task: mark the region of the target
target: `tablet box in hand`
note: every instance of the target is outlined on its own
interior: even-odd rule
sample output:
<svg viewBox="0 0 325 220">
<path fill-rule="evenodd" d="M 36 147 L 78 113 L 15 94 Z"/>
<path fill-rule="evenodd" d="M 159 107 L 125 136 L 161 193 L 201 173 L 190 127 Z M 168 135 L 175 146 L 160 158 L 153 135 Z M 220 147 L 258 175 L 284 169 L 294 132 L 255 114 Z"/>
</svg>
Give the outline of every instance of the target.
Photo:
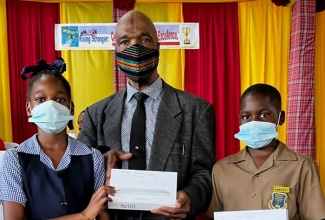
<svg viewBox="0 0 325 220">
<path fill-rule="evenodd" d="M 177 186 L 177 172 L 148 171 L 138 170 L 112 169 L 110 183 L 110 185 L 115 187 L 116 192 L 114 197 L 112 197 L 113 202 L 108 202 L 109 209 L 139 210 L 145 211 L 149 211 L 160 206 L 164 206 L 175 207 Z"/>
</svg>

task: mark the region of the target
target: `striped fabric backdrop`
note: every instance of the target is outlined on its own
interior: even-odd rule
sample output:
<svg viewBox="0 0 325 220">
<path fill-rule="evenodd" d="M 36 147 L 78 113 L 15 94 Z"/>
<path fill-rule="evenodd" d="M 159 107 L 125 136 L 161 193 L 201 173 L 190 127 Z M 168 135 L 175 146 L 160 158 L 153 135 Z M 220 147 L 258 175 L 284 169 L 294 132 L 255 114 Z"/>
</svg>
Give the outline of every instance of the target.
<svg viewBox="0 0 325 220">
<path fill-rule="evenodd" d="M 292 26 L 291 45 L 289 67 L 289 84 L 288 88 L 289 92 L 289 102 L 290 104 L 287 113 L 287 119 L 288 125 L 287 132 L 288 136 L 287 140 L 287 144 L 296 151 L 300 152 L 314 159 L 315 159 L 315 133 L 314 110 L 314 67 L 315 45 L 316 9 L 316 0 L 310 0 L 308 1 L 299 1 L 293 6 L 292 19 Z"/>
<path fill-rule="evenodd" d="M 115 91 L 120 91 L 126 88 L 127 79 L 126 77 L 120 70 L 117 66 L 117 65 L 115 61 L 115 57 L 113 58 L 114 66 L 114 75 Z M 124 14 L 128 12 L 128 10 L 126 9 L 120 9 L 113 7 L 113 22 L 117 22 L 119 18 L 121 18 Z"/>
</svg>

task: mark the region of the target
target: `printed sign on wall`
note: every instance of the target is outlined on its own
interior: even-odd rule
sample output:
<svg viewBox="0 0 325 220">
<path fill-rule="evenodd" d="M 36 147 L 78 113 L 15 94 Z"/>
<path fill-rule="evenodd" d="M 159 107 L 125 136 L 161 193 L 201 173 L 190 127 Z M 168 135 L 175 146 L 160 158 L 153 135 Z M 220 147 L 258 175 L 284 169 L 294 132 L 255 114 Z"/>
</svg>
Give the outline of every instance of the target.
<svg viewBox="0 0 325 220">
<path fill-rule="evenodd" d="M 77 24 L 55 24 L 55 49 L 58 50 L 115 50 L 116 41 L 115 36 L 115 29 L 116 23 L 100 23 L 96 24 L 94 23 L 84 24 L 79 23 Z M 160 49 L 199 49 L 199 23 L 154 23 L 157 31 L 158 40 L 160 43 Z"/>
</svg>

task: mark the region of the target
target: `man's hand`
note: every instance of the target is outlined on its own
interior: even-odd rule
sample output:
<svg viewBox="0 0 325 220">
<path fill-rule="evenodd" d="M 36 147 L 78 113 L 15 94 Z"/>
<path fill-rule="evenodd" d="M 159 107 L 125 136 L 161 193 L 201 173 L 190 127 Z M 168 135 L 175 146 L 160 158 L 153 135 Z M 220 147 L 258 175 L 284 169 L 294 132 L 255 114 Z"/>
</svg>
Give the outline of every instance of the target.
<svg viewBox="0 0 325 220">
<path fill-rule="evenodd" d="M 191 204 L 191 200 L 189 196 L 188 196 L 186 192 L 181 190 L 177 192 L 177 199 L 174 207 L 161 206 L 161 207 L 151 210 L 152 213 L 160 215 L 167 217 L 171 219 L 185 219 L 190 210 Z"/>
<path fill-rule="evenodd" d="M 116 168 L 117 168 L 117 162 L 130 159 L 132 156 L 132 154 L 130 153 L 124 153 L 122 150 L 116 149 L 108 151 L 104 154 L 104 158 L 106 166 L 106 180 L 105 185 L 108 186 L 110 185 L 111 171 L 111 169 Z"/>
</svg>

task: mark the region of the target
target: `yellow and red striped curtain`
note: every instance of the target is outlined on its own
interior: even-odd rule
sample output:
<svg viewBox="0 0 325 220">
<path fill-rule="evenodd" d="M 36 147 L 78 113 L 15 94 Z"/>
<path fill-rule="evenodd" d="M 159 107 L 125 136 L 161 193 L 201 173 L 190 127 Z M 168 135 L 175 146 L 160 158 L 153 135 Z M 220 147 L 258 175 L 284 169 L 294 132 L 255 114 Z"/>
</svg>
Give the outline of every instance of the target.
<svg viewBox="0 0 325 220">
<path fill-rule="evenodd" d="M 75 113 L 76 117 L 83 110 L 88 106 L 114 93 L 113 55 L 113 51 L 95 50 L 83 51 L 62 51 L 62 56 L 69 65 L 67 65 L 67 72 L 65 76 L 71 84 L 73 98 L 75 106 Z M 60 9 L 61 23 L 108 23 L 112 22 L 112 9 L 113 7 L 112 2 L 96 2 L 94 3 L 60 3 Z M 76 128 L 76 119 L 74 123 Z"/>
<path fill-rule="evenodd" d="M 254 2 L 239 3 L 240 39 L 240 53 L 241 75 L 241 88 L 242 92 L 251 85 L 257 83 L 267 83 L 276 87 L 280 92 L 282 96 L 282 106 L 283 110 L 287 110 L 287 93 L 288 65 L 290 42 L 291 10 L 291 7 L 277 7 L 270 1 L 252 1 Z M 285 142 L 286 138 L 286 123 L 279 128 L 279 139 Z"/>
<path fill-rule="evenodd" d="M 167 0 L 169 1 L 163 0 L 136 0 L 137 3 L 167 3 L 165 2 L 172 3 L 218 3 L 235 2 L 239 2 L 256 1 L 254 0 Z M 90 2 L 98 2 L 100 1 L 98 0 L 22 0 L 25 1 L 41 2 L 46 3 L 70 3 L 75 2 L 73 3 Z M 113 0 L 101 0 L 100 2 L 113 2 Z"/>
<path fill-rule="evenodd" d="M 9 79 L 8 56 L 7 26 L 6 7 L 6 0 L 0 0 L 0 139 L 11 141 L 12 139 L 11 113 L 10 102 Z"/>
<path fill-rule="evenodd" d="M 68 64 L 66 76 L 72 86 L 72 92 L 75 105 L 76 116 L 86 107 L 107 96 L 114 93 L 114 85 L 113 62 L 114 58 L 113 51 L 62 51 L 62 56 Z M 111 2 L 99 2 L 94 3 L 61 3 L 61 23 L 107 23 L 112 22 L 112 10 L 113 6 Z M 184 60 L 184 50 L 161 50 L 159 70 L 163 79 L 175 87 L 183 90 Z M 160 4 L 136 4 L 135 9 L 143 12 L 149 16 L 154 22 L 182 22 L 181 4 L 168 4 L 162 3 Z M 158 9 L 161 13 L 155 13 Z M 83 60 L 88 62 L 79 62 Z"/>
<path fill-rule="evenodd" d="M 170 84 L 176 88 L 184 90 L 184 50 L 160 50 L 160 56 L 159 61 L 158 72 L 163 79 Z M 182 7 L 182 3 L 170 3 L 168 4 L 164 3 L 146 4 L 136 3 L 134 9 L 142 12 L 149 16 L 154 22 L 183 22 Z M 159 13 L 156 12 L 159 11 Z"/>
</svg>

